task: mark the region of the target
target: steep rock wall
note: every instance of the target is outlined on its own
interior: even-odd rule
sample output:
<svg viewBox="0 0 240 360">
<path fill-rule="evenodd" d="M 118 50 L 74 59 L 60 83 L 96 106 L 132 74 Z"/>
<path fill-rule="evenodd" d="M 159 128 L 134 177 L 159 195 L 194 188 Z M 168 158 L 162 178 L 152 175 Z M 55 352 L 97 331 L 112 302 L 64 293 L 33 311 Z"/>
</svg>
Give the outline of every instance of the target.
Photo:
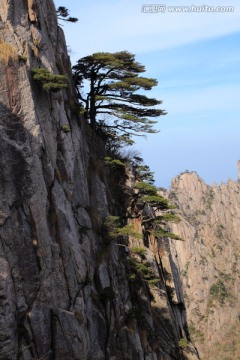
<svg viewBox="0 0 240 360">
<path fill-rule="evenodd" d="M 104 167 L 104 151 L 100 141 L 89 129 L 87 124 L 76 116 L 77 106 L 74 89 L 71 82 L 70 66 L 63 34 L 57 23 L 55 7 L 51 0 L 20 1 L 10 0 L 0 0 L 0 38 L 9 52 L 0 55 L 0 259 L 0 358 L 8 360 L 51 359 L 63 360 L 132 359 L 160 360 L 187 359 L 178 347 L 179 336 L 178 323 L 172 312 L 166 293 L 161 296 L 161 290 L 154 290 L 164 299 L 161 306 L 152 302 L 152 296 L 143 280 L 133 285 L 129 279 L 129 258 L 124 247 L 105 243 L 102 227 L 104 219 L 110 212 L 121 213 L 121 189 L 115 190 L 119 180 Z M 32 67 L 44 67 L 53 73 L 69 75 L 68 89 L 57 92 L 46 92 L 33 80 L 31 72 Z M 136 304 L 141 308 L 141 319 L 136 318 L 134 311 Z"/>
<path fill-rule="evenodd" d="M 185 241 L 170 241 L 170 249 L 176 267 L 181 275 L 181 280 L 186 308 L 189 335 L 197 347 L 202 360 L 235 360 L 239 358 L 240 331 L 239 277 L 240 269 L 239 265 L 240 255 L 239 237 L 240 219 L 240 183 L 230 180 L 225 184 L 208 186 L 195 172 L 182 174 L 173 180 L 168 196 L 177 207 L 182 220 L 179 224 L 174 224 L 172 228 Z"/>
</svg>

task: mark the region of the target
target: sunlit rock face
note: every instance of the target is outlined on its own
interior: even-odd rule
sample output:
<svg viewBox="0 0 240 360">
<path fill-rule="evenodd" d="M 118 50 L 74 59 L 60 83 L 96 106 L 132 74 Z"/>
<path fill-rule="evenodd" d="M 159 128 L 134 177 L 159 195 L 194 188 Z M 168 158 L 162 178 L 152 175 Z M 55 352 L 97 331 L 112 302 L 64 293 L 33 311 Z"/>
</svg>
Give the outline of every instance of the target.
<svg viewBox="0 0 240 360">
<path fill-rule="evenodd" d="M 126 247 L 107 243 L 103 231 L 103 223 L 106 216 L 113 212 L 117 215 L 124 215 L 122 185 L 125 179 L 121 180 L 107 169 L 103 160 L 105 155 L 101 141 L 92 133 L 83 119 L 76 115 L 79 111 L 71 76 L 71 70 L 62 29 L 58 27 L 55 7 L 51 0 L 30 0 L 26 1 L 0 0 L 0 201 L 0 358 L 7 360 L 51 359 L 62 360 L 142 359 L 149 360 L 195 359 L 194 354 L 184 355 L 178 341 L 184 336 L 179 308 L 174 313 L 163 280 L 151 293 L 145 282 L 139 278 L 137 283 L 131 280 L 129 261 L 129 252 Z M 67 75 L 68 89 L 55 92 L 43 90 L 41 83 L 34 81 L 31 69 L 40 67 L 48 69 L 51 73 Z M 155 261 L 154 252 L 150 244 L 140 243 L 145 247 L 149 257 Z"/>
<path fill-rule="evenodd" d="M 190 337 L 197 347 L 200 354 L 201 359 L 207 360 L 238 359 L 240 351 L 239 322 L 240 309 L 239 302 L 239 296 L 240 286 L 239 282 L 240 240 L 239 230 L 240 226 L 240 184 L 236 181 L 229 180 L 227 184 L 208 186 L 197 174 L 193 173 L 184 173 L 173 180 L 168 196 L 177 207 L 182 220 L 179 224 L 173 224 L 173 231 L 180 235 L 185 241 L 171 242 L 171 251 L 176 265 L 181 275 L 188 326 Z"/>
</svg>

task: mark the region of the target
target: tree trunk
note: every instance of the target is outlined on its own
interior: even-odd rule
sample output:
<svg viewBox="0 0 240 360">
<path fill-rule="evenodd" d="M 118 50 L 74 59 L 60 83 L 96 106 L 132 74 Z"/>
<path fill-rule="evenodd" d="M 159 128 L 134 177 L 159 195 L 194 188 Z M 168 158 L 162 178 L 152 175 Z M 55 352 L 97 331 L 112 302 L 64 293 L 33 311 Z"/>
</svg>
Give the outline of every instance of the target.
<svg viewBox="0 0 240 360">
<path fill-rule="evenodd" d="M 95 88 L 94 90 L 95 76 L 96 76 L 95 72 L 93 72 L 91 77 L 90 94 L 90 108 L 89 112 L 90 118 L 90 124 L 93 129 L 97 128 L 96 127 L 96 112 L 95 95 Z"/>
</svg>

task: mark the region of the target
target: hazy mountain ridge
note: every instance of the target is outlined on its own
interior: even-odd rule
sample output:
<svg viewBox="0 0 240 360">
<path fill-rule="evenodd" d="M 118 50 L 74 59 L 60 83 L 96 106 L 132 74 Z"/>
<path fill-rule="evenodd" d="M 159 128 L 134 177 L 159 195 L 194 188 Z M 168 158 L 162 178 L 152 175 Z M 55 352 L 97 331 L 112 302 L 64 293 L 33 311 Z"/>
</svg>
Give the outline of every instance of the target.
<svg viewBox="0 0 240 360">
<path fill-rule="evenodd" d="M 240 286 L 239 282 L 240 266 L 240 237 L 239 233 L 240 223 L 240 182 L 229 180 L 227 184 L 208 186 L 194 171 L 192 173 L 184 173 L 172 180 L 168 196 L 177 207 L 182 220 L 179 224 L 174 224 L 171 229 L 183 238 L 185 242 L 171 242 L 171 252 L 175 255 L 174 260 L 179 270 L 183 287 L 187 320 L 191 338 L 197 347 L 202 360 L 232 360 L 239 359 L 240 347 L 240 311 L 239 296 Z"/>
</svg>

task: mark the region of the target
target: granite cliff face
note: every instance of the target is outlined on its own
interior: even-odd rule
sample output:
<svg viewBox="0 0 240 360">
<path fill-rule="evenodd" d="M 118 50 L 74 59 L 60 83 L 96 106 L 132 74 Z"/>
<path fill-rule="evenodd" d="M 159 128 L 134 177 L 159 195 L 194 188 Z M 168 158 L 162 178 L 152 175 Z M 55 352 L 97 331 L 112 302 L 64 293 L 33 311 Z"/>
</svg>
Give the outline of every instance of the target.
<svg viewBox="0 0 240 360">
<path fill-rule="evenodd" d="M 239 278 L 240 268 L 239 264 L 240 256 L 240 237 L 239 233 L 240 223 L 240 183 L 230 180 L 226 184 L 207 186 L 195 172 L 182 174 L 173 180 L 168 196 L 177 207 L 182 220 L 179 224 L 173 224 L 172 229 L 186 241 L 171 242 L 170 250 L 176 267 L 181 275 L 181 282 L 183 289 L 189 335 L 198 349 L 201 359 L 206 360 L 234 360 L 239 359 L 240 349 L 240 314 L 239 293 L 240 289 Z"/>
<path fill-rule="evenodd" d="M 173 263 L 170 255 L 153 242 L 144 243 L 142 239 L 138 245 L 145 247 L 148 258 L 160 279 L 159 286 L 154 286 L 152 292 L 140 276 L 137 282 L 132 281 L 128 246 L 107 243 L 103 231 L 104 218 L 110 214 L 125 215 L 122 193 L 126 178 L 108 169 L 103 162 L 105 152 L 100 140 L 91 131 L 85 121 L 76 115 L 78 107 L 71 79 L 70 65 L 63 34 L 57 23 L 55 7 L 51 0 L 0 0 L 0 213 L 0 358 L 7 360 L 52 359 L 61 360 L 144 359 L 148 360 L 197 359 L 195 349 L 190 347 L 188 354 L 183 352 L 178 341 L 186 336 L 186 321 L 183 301 L 179 294 L 168 288 L 161 261 L 170 264 L 169 273 Z M 31 68 L 47 68 L 51 73 L 68 75 L 68 89 L 55 92 L 46 91 L 33 80 Z M 175 281 L 181 292 L 178 272 L 175 268 L 170 285 Z M 129 246 L 134 245 L 138 240 L 131 239 Z M 135 227 L 140 227 L 137 219 Z"/>
</svg>

